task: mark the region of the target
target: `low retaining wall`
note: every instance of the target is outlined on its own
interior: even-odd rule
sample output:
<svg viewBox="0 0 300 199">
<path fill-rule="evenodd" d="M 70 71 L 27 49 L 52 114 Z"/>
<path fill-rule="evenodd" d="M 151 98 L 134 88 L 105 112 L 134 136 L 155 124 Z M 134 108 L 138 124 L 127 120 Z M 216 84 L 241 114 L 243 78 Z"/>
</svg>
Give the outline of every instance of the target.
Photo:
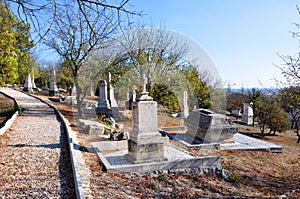
<svg viewBox="0 0 300 199">
<path fill-rule="evenodd" d="M 12 116 L 11 118 L 7 120 L 5 124 L 0 130 L 0 135 L 2 135 L 11 127 L 19 112 L 17 110 Z M 15 103 L 15 107 L 16 105 L 19 109 L 20 107 L 16 99 L 15 98 L 10 96 L 5 93 L 0 91 L 0 93 L 1 93 L 7 97 L 13 99 Z"/>
</svg>

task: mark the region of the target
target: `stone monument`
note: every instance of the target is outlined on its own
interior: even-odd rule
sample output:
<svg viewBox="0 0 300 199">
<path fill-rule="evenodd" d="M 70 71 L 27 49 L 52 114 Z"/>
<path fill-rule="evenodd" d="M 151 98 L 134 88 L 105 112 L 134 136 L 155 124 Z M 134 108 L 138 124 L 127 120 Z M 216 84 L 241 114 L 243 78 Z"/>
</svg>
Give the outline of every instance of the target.
<svg viewBox="0 0 300 199">
<path fill-rule="evenodd" d="M 158 130 L 157 109 L 157 102 L 153 101 L 153 98 L 148 95 L 148 92 L 146 92 L 146 84 L 144 79 L 143 90 L 140 97 L 136 99 L 132 106 L 132 113 L 133 121 L 132 119 L 133 128 L 130 134 L 130 138 L 128 141 L 128 153 L 126 157 L 129 161 L 134 163 L 157 162 L 164 161 L 168 159 L 164 157 L 164 143 Z"/>
<path fill-rule="evenodd" d="M 89 88 L 90 92 L 90 96 L 94 96 L 93 82 L 91 80 L 90 82 L 90 90 Z"/>
<path fill-rule="evenodd" d="M 205 142 L 210 143 L 214 143 L 221 142 L 225 140 L 228 140 L 232 138 L 234 134 L 238 132 L 238 128 L 237 127 L 229 118 L 224 115 L 215 113 L 209 110 L 205 109 L 197 109 L 192 111 L 185 121 L 185 124 L 188 128 L 187 134 L 194 138 L 199 139 Z"/>
<path fill-rule="evenodd" d="M 54 96 L 56 92 L 57 94 L 58 90 L 56 83 L 56 72 L 54 68 L 52 71 L 50 82 L 49 96 Z"/>
<path fill-rule="evenodd" d="M 187 102 L 188 95 L 187 91 L 184 91 L 181 95 L 179 100 L 180 110 L 178 114 L 178 117 L 185 118 L 187 118 L 189 114 L 188 101 Z"/>
<path fill-rule="evenodd" d="M 35 83 L 34 72 L 33 70 L 32 75 L 32 88 L 35 89 L 37 88 Z"/>
<path fill-rule="evenodd" d="M 252 125 L 253 123 L 253 110 L 251 106 L 249 105 L 252 103 L 243 103 L 243 109 L 242 122 L 248 125 Z"/>
<path fill-rule="evenodd" d="M 113 107 L 118 107 L 118 105 L 114 95 L 114 88 L 111 84 L 111 74 L 109 71 L 107 75 L 108 92 L 108 99 L 110 103 L 110 105 L 113 109 Z"/>
<path fill-rule="evenodd" d="M 71 90 L 71 94 L 72 96 L 77 94 L 76 86 L 74 85 Z"/>
<path fill-rule="evenodd" d="M 100 82 L 99 91 L 99 95 L 100 95 L 98 100 L 98 104 L 96 108 L 96 114 L 99 115 L 105 115 L 107 117 L 112 117 L 112 111 L 109 102 L 107 98 L 107 84 L 105 80 L 101 80 Z"/>
<path fill-rule="evenodd" d="M 33 92 L 33 90 L 31 78 L 29 73 L 26 77 L 26 80 L 24 86 L 23 91 L 28 92 Z"/>
</svg>

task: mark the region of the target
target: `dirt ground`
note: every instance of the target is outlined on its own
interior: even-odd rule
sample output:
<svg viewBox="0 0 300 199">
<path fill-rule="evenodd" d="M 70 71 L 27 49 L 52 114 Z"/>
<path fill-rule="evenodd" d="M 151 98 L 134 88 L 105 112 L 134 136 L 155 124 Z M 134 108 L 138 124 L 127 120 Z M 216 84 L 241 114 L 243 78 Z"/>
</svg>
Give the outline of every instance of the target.
<svg viewBox="0 0 300 199">
<path fill-rule="evenodd" d="M 169 174 L 159 174 L 153 175 L 149 174 L 135 175 L 122 174 L 106 172 L 104 167 L 98 159 L 96 154 L 88 152 L 82 152 L 86 163 L 92 172 L 91 183 L 90 188 L 95 196 L 122 198 L 126 197 L 139 198 L 240 198 L 300 198 L 300 144 L 296 143 L 297 137 L 293 131 L 288 132 L 271 136 L 266 136 L 262 139 L 280 145 L 284 148 L 282 153 L 273 153 L 261 151 L 223 151 L 213 150 L 207 153 L 221 156 L 222 166 L 233 174 L 230 178 L 225 179 L 214 175 L 206 175 L 195 173 Z M 50 100 L 48 96 L 38 96 L 55 105 L 69 121 L 72 125 L 73 130 L 77 131 L 76 124 L 76 118 L 78 118 L 76 111 L 72 106 L 58 102 L 54 99 Z M 183 124 L 182 120 L 159 113 L 159 126 L 179 126 Z M 82 146 L 88 147 L 90 142 L 97 141 L 97 137 L 77 133 Z M 238 125 L 240 132 L 248 133 L 249 136 L 256 135 L 259 131 L 258 127 Z M 203 151 L 190 149 L 187 151 L 196 156 L 204 156 Z M 127 121 L 125 125 L 130 127 L 131 122 Z M 171 140 L 170 143 L 176 145 L 175 141 Z"/>
<path fill-rule="evenodd" d="M 12 99 L 7 97 L 1 93 L 0 94 L 0 111 L 4 111 L 9 109 L 13 109 L 15 105 L 14 99 L 13 101 Z M 0 127 L 2 127 L 5 123 L 7 120 L 8 119 L 10 118 L 12 114 L 10 113 L 6 114 L 3 114 L 5 115 L 0 114 Z"/>
</svg>

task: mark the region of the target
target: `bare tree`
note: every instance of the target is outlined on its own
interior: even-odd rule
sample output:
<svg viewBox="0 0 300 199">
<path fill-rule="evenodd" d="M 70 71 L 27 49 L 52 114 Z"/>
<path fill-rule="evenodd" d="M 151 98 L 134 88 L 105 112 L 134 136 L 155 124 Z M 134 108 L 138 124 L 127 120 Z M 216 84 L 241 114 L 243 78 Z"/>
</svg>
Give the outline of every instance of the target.
<svg viewBox="0 0 300 199">
<path fill-rule="evenodd" d="M 300 54 L 299 52 L 294 55 L 279 55 L 282 61 L 282 65 L 276 65 L 276 67 L 280 69 L 282 74 L 286 78 L 286 83 L 281 81 L 277 80 L 276 81 L 278 85 L 282 85 L 284 87 L 279 94 L 279 98 L 281 101 L 282 105 L 286 111 L 290 114 L 291 120 L 291 127 L 295 129 L 296 134 L 298 137 L 297 143 L 300 143 L 299 123 L 300 117 L 300 94 L 299 90 L 300 82 Z M 293 37 L 299 40 L 300 36 L 300 31 L 293 31 L 292 33 Z M 296 28 L 299 29 L 300 25 L 299 23 L 295 23 Z M 297 5 L 297 11 L 300 16 L 300 10 Z"/>
<path fill-rule="evenodd" d="M 171 70 L 174 74 L 175 66 L 179 66 L 183 62 L 186 60 L 184 59 L 189 49 L 189 47 L 184 40 L 180 38 L 173 32 L 169 30 L 162 28 L 139 26 L 138 28 L 125 32 L 120 36 L 115 38 L 116 43 L 119 47 L 118 53 L 126 56 L 127 63 L 133 67 L 141 80 L 145 74 L 149 84 L 152 81 L 159 81 L 165 79 L 168 74 Z"/>
<path fill-rule="evenodd" d="M 113 2 L 109 2 L 106 0 L 101 1 L 97 0 L 78 0 L 72 1 L 56 0 L 36 1 L 32 0 L 28 1 L 12 0 L 4 0 L 4 2 L 8 8 L 12 3 L 15 9 L 14 11 L 20 19 L 26 24 L 32 24 L 33 38 L 36 44 L 40 42 L 54 27 L 55 22 L 58 16 L 58 12 L 68 4 L 77 4 L 77 7 L 84 17 L 86 21 L 90 24 L 90 28 L 92 28 L 92 19 L 87 15 L 86 11 L 90 9 L 95 9 L 94 11 L 105 9 L 106 11 L 115 12 L 117 18 L 120 22 L 123 15 L 141 15 L 141 12 L 138 12 L 131 10 L 132 6 L 130 5 L 129 0 L 123 0 Z"/>
</svg>

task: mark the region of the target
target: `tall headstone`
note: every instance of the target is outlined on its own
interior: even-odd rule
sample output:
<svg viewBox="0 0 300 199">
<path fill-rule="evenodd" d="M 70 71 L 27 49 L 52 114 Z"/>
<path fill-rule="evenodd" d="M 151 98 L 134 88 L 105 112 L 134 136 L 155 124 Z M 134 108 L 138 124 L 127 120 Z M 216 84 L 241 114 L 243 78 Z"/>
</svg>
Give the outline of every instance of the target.
<svg viewBox="0 0 300 199">
<path fill-rule="evenodd" d="M 100 95 L 98 100 L 98 104 L 96 108 L 96 114 L 99 115 L 106 115 L 107 117 L 111 117 L 112 115 L 111 107 L 110 106 L 107 96 L 107 84 L 105 80 L 101 80 L 100 82 L 99 91 L 99 95 Z"/>
<path fill-rule="evenodd" d="M 188 95 L 187 91 L 185 91 L 180 95 L 179 104 L 180 102 L 179 106 L 180 104 L 180 110 L 178 116 L 179 117 L 183 118 L 187 118 L 189 114 L 188 101 Z"/>
<path fill-rule="evenodd" d="M 93 82 L 91 80 L 90 83 L 90 96 L 94 96 Z"/>
<path fill-rule="evenodd" d="M 110 85 L 110 89 L 108 90 L 110 90 L 109 94 L 109 98 L 111 107 L 119 107 L 115 98 L 114 93 L 114 87 Z"/>
<path fill-rule="evenodd" d="M 76 95 L 77 94 L 76 87 L 75 85 L 74 85 L 71 90 L 71 95 Z"/>
<path fill-rule="evenodd" d="M 158 124 L 157 115 L 157 102 L 153 101 L 153 98 L 149 96 L 144 84 L 142 93 L 140 97 L 133 103 L 132 118 L 133 116 L 132 125 L 133 127 L 130 133 L 130 138 L 128 141 L 128 150 L 127 159 L 134 163 L 155 162 L 168 160 L 164 156 L 164 144 L 158 129 L 157 122 Z"/>
<path fill-rule="evenodd" d="M 249 103 L 243 103 L 243 109 L 242 122 L 243 122 L 248 125 L 252 125 L 253 123 L 253 110 Z"/>
<path fill-rule="evenodd" d="M 29 73 L 26 77 L 26 80 L 24 86 L 23 91 L 28 92 L 33 92 L 33 90 L 31 78 Z"/>
<path fill-rule="evenodd" d="M 36 87 L 34 75 L 34 70 L 32 73 L 32 88 L 35 89 Z"/>
<path fill-rule="evenodd" d="M 134 89 L 132 92 L 132 102 L 136 102 L 136 91 Z"/>
<path fill-rule="evenodd" d="M 52 71 L 50 82 L 49 96 L 54 96 L 57 91 L 58 93 L 58 89 L 56 83 L 56 72 L 54 68 Z"/>
<path fill-rule="evenodd" d="M 106 78 L 107 78 L 108 90 L 108 99 L 112 108 L 114 107 L 118 107 L 118 105 L 114 95 L 114 88 L 111 83 L 111 74 L 112 73 L 108 72 Z"/>
</svg>

